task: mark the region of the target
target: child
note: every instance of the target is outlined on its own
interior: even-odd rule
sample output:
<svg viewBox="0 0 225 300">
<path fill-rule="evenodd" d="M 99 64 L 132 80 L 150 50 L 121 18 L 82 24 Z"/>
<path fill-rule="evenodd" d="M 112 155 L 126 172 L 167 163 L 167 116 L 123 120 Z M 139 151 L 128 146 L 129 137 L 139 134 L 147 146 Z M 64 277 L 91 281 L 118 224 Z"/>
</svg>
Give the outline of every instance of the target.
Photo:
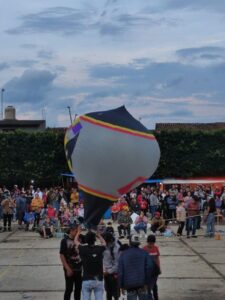
<svg viewBox="0 0 225 300">
<path fill-rule="evenodd" d="M 177 232 L 177 236 L 182 236 L 183 230 L 186 220 L 186 211 L 184 207 L 184 202 L 182 201 L 181 200 L 178 204 L 178 205 L 176 209 L 176 218 L 178 222 L 179 226 Z"/>
<path fill-rule="evenodd" d="M 151 290 L 153 293 L 154 300 L 158 300 L 158 288 L 157 283 L 158 275 L 161 274 L 160 259 L 159 260 L 160 253 L 158 247 L 155 245 L 156 239 L 155 235 L 149 235 L 147 239 L 147 244 L 143 249 L 150 255 L 154 257 L 156 267 L 154 271 L 153 280 L 149 287 L 148 288 L 149 295 L 151 295 Z M 152 299 L 152 297 L 149 298 Z"/>
<path fill-rule="evenodd" d="M 27 230 L 31 231 L 33 229 L 35 220 L 35 213 L 31 211 L 32 212 L 25 212 L 24 219 L 25 225 L 26 223 L 25 231 L 29 231 Z"/>
<path fill-rule="evenodd" d="M 40 233 L 41 237 L 45 238 L 49 238 L 53 237 L 53 224 L 51 220 L 47 215 L 40 231 Z"/>
</svg>

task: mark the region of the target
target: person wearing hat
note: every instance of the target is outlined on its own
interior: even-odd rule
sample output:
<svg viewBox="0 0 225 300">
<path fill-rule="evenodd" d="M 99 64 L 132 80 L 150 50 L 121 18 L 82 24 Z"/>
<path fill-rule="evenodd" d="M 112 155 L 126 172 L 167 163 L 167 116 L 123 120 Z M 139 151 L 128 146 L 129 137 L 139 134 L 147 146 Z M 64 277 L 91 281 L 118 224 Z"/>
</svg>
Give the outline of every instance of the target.
<svg viewBox="0 0 225 300">
<path fill-rule="evenodd" d="M 125 289 L 127 292 L 127 300 L 139 299 L 140 300 L 150 299 L 148 292 L 148 283 L 152 280 L 152 276 L 154 269 L 154 262 L 152 257 L 145 251 L 139 247 L 140 243 L 140 239 L 138 235 L 132 235 L 129 240 L 130 245 L 128 249 L 123 251 L 120 257 L 119 262 L 118 271 L 119 285 L 122 291 L 123 296 L 125 293 Z"/>
<path fill-rule="evenodd" d="M 81 299 L 82 277 L 82 262 L 77 248 L 74 242 L 74 239 L 77 233 L 78 229 L 78 224 L 74 223 L 70 225 L 69 230 L 69 234 L 64 237 L 61 241 L 60 250 L 60 258 L 63 266 L 66 286 L 64 296 L 64 300 L 69 300 L 74 288 L 74 298 L 75 300 L 79 300 Z"/>
<path fill-rule="evenodd" d="M 160 231 L 162 233 L 164 232 L 166 228 L 165 221 L 162 217 L 161 218 L 160 212 L 156 211 L 154 216 L 151 222 L 151 231 L 154 233 L 156 233 L 156 231 Z"/>
</svg>

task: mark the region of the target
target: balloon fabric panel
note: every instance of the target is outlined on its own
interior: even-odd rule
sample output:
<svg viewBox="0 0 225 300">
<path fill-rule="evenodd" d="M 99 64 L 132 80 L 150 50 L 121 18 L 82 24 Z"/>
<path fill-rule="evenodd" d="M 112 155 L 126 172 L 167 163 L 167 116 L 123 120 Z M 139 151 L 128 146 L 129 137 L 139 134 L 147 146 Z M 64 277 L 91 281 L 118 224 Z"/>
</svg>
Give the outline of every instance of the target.
<svg viewBox="0 0 225 300">
<path fill-rule="evenodd" d="M 89 224 L 97 225 L 102 216 L 109 206 L 123 194 L 138 186 L 152 175 L 156 169 L 160 158 L 160 152 L 158 144 L 154 136 L 138 121 L 131 116 L 123 106 L 116 109 L 103 112 L 90 113 L 79 117 L 67 131 L 65 141 L 65 147 L 67 158 L 71 165 L 72 169 L 76 176 L 80 189 L 84 191 L 85 221 Z"/>
</svg>

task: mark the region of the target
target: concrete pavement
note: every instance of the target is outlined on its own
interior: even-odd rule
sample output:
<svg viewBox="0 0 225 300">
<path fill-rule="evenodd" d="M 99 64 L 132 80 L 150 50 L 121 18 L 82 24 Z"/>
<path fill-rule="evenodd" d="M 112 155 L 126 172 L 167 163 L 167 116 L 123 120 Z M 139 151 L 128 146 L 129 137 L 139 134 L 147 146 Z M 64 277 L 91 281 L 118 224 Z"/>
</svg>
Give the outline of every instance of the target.
<svg viewBox="0 0 225 300">
<path fill-rule="evenodd" d="M 161 254 L 162 274 L 158 281 L 160 300 L 187 300 L 191 299 L 198 300 L 204 300 L 225 299 L 225 236 L 220 240 L 211 239 L 200 236 L 196 239 L 191 239 L 172 237 L 168 238 L 162 237 L 157 237 L 157 245 L 159 246 Z M 59 249 L 60 240 L 55 238 L 46 240 L 40 238 L 37 233 L 20 231 L 18 230 L 12 233 L 0 233 L 0 300 L 20 300 L 24 299 L 29 300 L 59 300 L 63 299 L 64 283 L 63 273 L 58 253 Z"/>
</svg>

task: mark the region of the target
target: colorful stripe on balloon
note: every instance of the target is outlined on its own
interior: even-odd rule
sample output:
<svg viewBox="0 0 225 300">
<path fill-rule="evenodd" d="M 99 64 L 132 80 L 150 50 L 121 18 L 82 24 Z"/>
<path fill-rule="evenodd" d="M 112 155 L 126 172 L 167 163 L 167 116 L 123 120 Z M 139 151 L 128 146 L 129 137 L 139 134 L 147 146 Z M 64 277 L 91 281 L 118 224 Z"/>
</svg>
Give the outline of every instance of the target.
<svg viewBox="0 0 225 300">
<path fill-rule="evenodd" d="M 79 188 L 85 192 L 91 194 L 91 195 L 99 197 L 105 199 L 112 201 L 118 201 L 118 197 L 116 197 L 112 195 L 111 195 L 98 191 L 95 190 L 87 187 L 83 185 L 79 184 Z"/>
<path fill-rule="evenodd" d="M 155 140 L 155 136 L 151 134 L 138 131 L 123 127 L 109 123 L 98 120 L 85 115 L 80 117 L 80 120 L 94 124 L 98 126 L 99 126 L 112 130 L 128 134 L 152 140 Z"/>
</svg>

